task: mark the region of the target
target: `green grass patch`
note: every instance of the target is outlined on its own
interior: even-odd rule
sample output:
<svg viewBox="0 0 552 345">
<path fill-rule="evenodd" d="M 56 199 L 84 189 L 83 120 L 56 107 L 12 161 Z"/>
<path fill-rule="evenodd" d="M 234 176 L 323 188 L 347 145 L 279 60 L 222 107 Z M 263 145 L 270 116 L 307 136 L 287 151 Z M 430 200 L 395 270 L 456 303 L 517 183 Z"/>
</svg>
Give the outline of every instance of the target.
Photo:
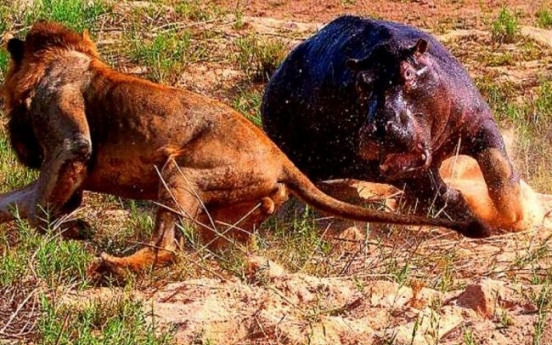
<svg viewBox="0 0 552 345">
<path fill-rule="evenodd" d="M 516 106 L 513 105 L 511 101 L 517 94 L 517 86 L 512 83 L 506 82 L 500 84 L 496 82 L 495 78 L 490 75 L 476 78 L 474 80 L 477 87 L 489 104 L 494 113 L 494 115 L 497 120 L 502 122 L 507 121 L 514 121 L 519 119 L 519 115 Z"/>
<path fill-rule="evenodd" d="M 519 26 L 518 22 L 517 15 L 513 12 L 504 7 L 500 11 L 498 17 L 494 20 L 492 24 L 491 31 L 492 37 L 495 41 L 503 43 L 512 43 L 516 41 L 517 35 L 519 31 Z"/>
<path fill-rule="evenodd" d="M 537 318 L 534 324 L 535 329 L 532 340 L 531 345 L 538 345 L 545 344 L 542 339 L 545 334 L 546 330 L 550 327 L 549 317 L 550 313 L 550 308 L 552 305 L 552 299 L 550 298 L 552 291 L 552 285 L 550 281 L 546 281 L 541 287 L 540 291 L 537 293 L 532 293 L 532 299 L 537 308 L 536 312 Z"/>
<path fill-rule="evenodd" d="M 530 39 L 524 39 L 519 45 L 517 50 L 514 54 L 514 61 L 531 61 L 543 59 L 547 59 L 547 52 L 540 47 L 536 42 Z"/>
<path fill-rule="evenodd" d="M 236 57 L 236 61 L 240 69 L 250 78 L 254 81 L 266 81 L 270 78 L 285 56 L 287 52 L 287 50 L 283 42 L 279 40 L 261 39 L 252 34 L 238 39 L 234 42 L 238 51 Z"/>
<path fill-rule="evenodd" d="M 10 61 L 10 57 L 8 52 L 4 49 L 0 49 L 0 83 L 3 84 L 5 80 L 6 75 L 9 65 Z"/>
<path fill-rule="evenodd" d="M 203 21 L 211 21 L 223 17 L 228 12 L 221 7 L 215 4 L 204 1 L 196 0 L 185 0 L 183 1 L 178 1 L 174 4 L 174 8 L 177 14 L 187 20 L 200 22 Z"/>
<path fill-rule="evenodd" d="M 23 277 L 32 275 L 41 280 L 51 287 L 69 284 L 75 284 L 82 287 L 87 285 L 86 278 L 86 268 L 92 260 L 92 256 L 82 242 L 63 240 L 59 234 L 60 228 L 56 227 L 50 230 L 44 235 L 37 234 L 25 221 L 17 220 L 14 229 L 18 237 L 15 241 L 3 235 L 0 239 L 0 243 L 4 249 L 0 253 L 0 285 L 4 286 L 12 284 Z M 16 243 L 15 247 L 12 242 Z"/>
<path fill-rule="evenodd" d="M 335 274 L 336 267 L 332 266 L 329 262 L 333 255 L 333 247 L 331 243 L 323 239 L 319 224 L 316 219 L 316 213 L 308 206 L 294 207 L 295 201 L 291 200 L 289 206 L 287 206 L 292 214 L 286 217 L 273 217 L 263 224 L 263 228 L 270 230 L 255 238 L 255 245 L 260 253 L 264 256 L 279 263 L 288 268 L 290 272 L 298 272 L 312 274 L 321 276 Z"/>
<path fill-rule="evenodd" d="M 233 108 L 237 110 L 244 115 L 257 126 L 260 127 L 262 126 L 262 121 L 260 111 L 262 100 L 262 91 L 254 89 L 249 90 L 245 90 L 240 88 L 235 96 L 232 104 Z"/>
<path fill-rule="evenodd" d="M 166 32 L 161 32 L 151 39 L 144 42 L 144 38 L 137 35 L 133 38 L 132 48 L 130 54 L 134 62 L 148 67 L 148 77 L 152 80 L 158 82 L 166 82 L 173 83 L 177 81 L 179 76 L 190 63 L 196 62 L 205 58 L 205 50 L 200 47 L 192 45 L 192 36 L 191 32 L 186 30 L 180 31 L 171 30 Z"/>
<path fill-rule="evenodd" d="M 521 128 L 535 134 L 547 129 L 547 125 L 552 117 L 552 83 L 548 81 L 543 81 L 535 90 L 535 96 L 528 95 L 523 97 L 522 101 L 515 100 L 522 91 L 519 86 L 506 82 L 499 84 L 495 83 L 491 77 L 476 78 L 476 84 L 488 102 L 494 113 L 496 119 L 503 123 L 506 122 Z M 531 99 L 525 99 L 525 97 L 531 97 Z"/>
<path fill-rule="evenodd" d="M 6 5 L 7 4 L 0 3 L 0 35 L 4 35 L 2 34 L 7 31 L 10 27 L 11 17 L 11 11 L 12 13 L 11 7 Z"/>
<path fill-rule="evenodd" d="M 537 24 L 539 27 L 546 28 L 552 28 L 552 11 L 548 9 L 544 8 L 537 11 L 536 15 L 537 19 Z"/>
<path fill-rule="evenodd" d="M 19 188 L 32 182 L 38 178 L 38 171 L 28 169 L 20 164 L 9 142 L 7 135 L 4 131 L 0 130 L 0 176 L 3 176 L 0 180 L 0 192 L 4 192 Z"/>
<path fill-rule="evenodd" d="M 513 54 L 509 52 L 506 52 L 502 54 L 497 54 L 489 55 L 487 62 L 486 60 L 486 65 L 490 67 L 505 66 L 511 66 L 515 64 L 515 62 Z"/>
<path fill-rule="evenodd" d="M 86 270 L 93 257 L 87 248 L 84 247 L 83 242 L 64 240 L 53 233 L 40 240 L 35 252 L 36 267 L 38 276 L 46 281 L 49 286 L 54 287 L 61 285 L 70 284 L 77 282 L 84 286 L 86 285 Z"/>
<path fill-rule="evenodd" d="M 544 81 L 539 87 L 537 91 L 537 96 L 535 102 L 535 114 L 538 114 L 533 122 L 537 123 L 549 124 L 552 119 L 552 81 Z"/>
<path fill-rule="evenodd" d="M 49 345 L 69 344 L 74 345 L 132 345 L 136 344 L 155 345 L 163 345 L 174 344 L 171 330 L 159 330 L 154 320 L 148 320 L 143 304 L 128 297 L 115 298 L 108 301 L 90 301 L 83 307 L 72 307 L 65 305 L 57 305 L 44 296 L 42 302 L 43 315 L 38 324 L 40 344 Z"/>
<path fill-rule="evenodd" d="M 102 14 L 109 12 L 110 8 L 107 1 L 99 0 L 92 1 L 72 0 L 35 0 L 30 8 L 22 8 L 22 13 L 17 13 L 16 17 L 26 25 L 30 25 L 40 19 L 50 20 L 59 22 L 75 30 L 80 31 L 95 25 Z"/>
</svg>

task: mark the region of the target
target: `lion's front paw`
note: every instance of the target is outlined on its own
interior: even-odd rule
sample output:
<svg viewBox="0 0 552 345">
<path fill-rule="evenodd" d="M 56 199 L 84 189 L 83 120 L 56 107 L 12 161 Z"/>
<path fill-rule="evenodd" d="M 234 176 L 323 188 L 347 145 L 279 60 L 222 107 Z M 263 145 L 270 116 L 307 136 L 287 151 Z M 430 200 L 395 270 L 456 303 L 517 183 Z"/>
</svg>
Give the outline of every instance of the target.
<svg viewBox="0 0 552 345">
<path fill-rule="evenodd" d="M 133 274 L 129 267 L 121 263 L 121 258 L 116 257 L 105 253 L 103 253 L 98 257 L 96 258 L 87 270 L 87 276 L 90 281 L 98 283 L 102 285 L 108 284 L 109 285 L 123 285 L 129 281 L 132 278 Z"/>
<path fill-rule="evenodd" d="M 122 279 L 126 280 L 134 274 L 139 274 L 156 267 L 162 267 L 170 264 L 174 262 L 176 257 L 174 251 L 148 247 L 140 250 L 132 255 L 124 257 L 118 257 L 110 255 L 106 253 L 102 253 L 91 266 L 88 271 L 90 277 L 114 277 L 118 280 Z"/>
</svg>

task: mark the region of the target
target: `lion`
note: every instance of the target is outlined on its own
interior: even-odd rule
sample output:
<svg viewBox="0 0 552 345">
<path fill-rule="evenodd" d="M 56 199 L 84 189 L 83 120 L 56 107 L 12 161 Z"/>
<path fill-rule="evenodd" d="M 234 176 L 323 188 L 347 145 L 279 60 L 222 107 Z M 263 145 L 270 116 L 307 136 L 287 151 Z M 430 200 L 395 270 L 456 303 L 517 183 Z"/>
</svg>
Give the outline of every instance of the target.
<svg viewBox="0 0 552 345">
<path fill-rule="evenodd" d="M 17 190 L 0 195 L 0 223 L 14 219 L 14 209 L 34 226 L 40 227 L 44 209 L 52 219 L 71 212 L 81 205 L 83 190 L 104 193 L 126 198 L 157 201 L 157 206 L 153 238 L 149 245 L 126 257 L 117 257 L 102 253 L 100 266 L 112 271 L 129 270 L 138 272 L 148 267 L 170 264 L 174 259 L 176 249 L 175 226 L 178 221 L 194 225 L 203 238 L 211 239 L 214 226 L 229 226 L 228 238 L 246 242 L 251 232 L 287 200 L 290 193 L 316 208 L 339 217 L 371 222 L 441 226 L 449 228 L 469 237 L 487 237 L 491 230 L 481 221 L 459 222 L 375 211 L 336 200 L 317 189 L 261 130 L 232 108 L 220 102 L 192 92 L 159 84 L 115 71 L 103 62 L 87 31 L 80 34 L 58 23 L 41 21 L 34 24 L 24 39 L 12 38 L 6 42 L 12 60 L 4 86 L 5 109 L 9 120 L 7 125 L 12 146 L 22 164 L 40 171 L 37 181 Z"/>
</svg>

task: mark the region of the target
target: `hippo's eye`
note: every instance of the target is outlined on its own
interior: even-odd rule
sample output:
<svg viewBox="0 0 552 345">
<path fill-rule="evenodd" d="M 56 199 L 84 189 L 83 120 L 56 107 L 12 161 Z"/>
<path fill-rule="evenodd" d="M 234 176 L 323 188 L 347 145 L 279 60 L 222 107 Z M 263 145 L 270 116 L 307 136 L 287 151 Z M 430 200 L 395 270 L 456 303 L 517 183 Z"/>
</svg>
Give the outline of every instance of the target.
<svg viewBox="0 0 552 345">
<path fill-rule="evenodd" d="M 375 78 L 373 73 L 367 71 L 359 73 L 358 78 L 359 78 L 359 82 L 367 86 L 369 86 L 373 84 Z"/>
<path fill-rule="evenodd" d="M 356 85 L 357 91 L 364 97 L 362 98 L 367 98 L 371 97 L 374 81 L 375 83 L 375 76 L 373 72 L 369 71 L 362 71 L 357 74 L 357 78 Z"/>
</svg>

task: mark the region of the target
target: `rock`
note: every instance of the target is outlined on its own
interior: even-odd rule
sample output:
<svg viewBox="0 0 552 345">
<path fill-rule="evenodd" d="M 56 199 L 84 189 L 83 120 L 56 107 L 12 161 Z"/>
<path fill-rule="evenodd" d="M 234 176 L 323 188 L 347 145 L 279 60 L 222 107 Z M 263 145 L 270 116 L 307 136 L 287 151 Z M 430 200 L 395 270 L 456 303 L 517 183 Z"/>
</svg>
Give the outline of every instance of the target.
<svg viewBox="0 0 552 345">
<path fill-rule="evenodd" d="M 250 282 L 262 282 L 271 281 L 286 274 L 286 272 L 284 268 L 275 262 L 260 256 L 253 255 L 248 258 L 247 265 L 247 269 L 246 274 Z"/>
<path fill-rule="evenodd" d="M 457 305 L 462 307 L 471 309 L 473 310 L 482 317 L 489 319 L 494 318 L 496 307 L 499 305 L 500 301 L 504 299 L 506 294 L 505 287 L 503 282 L 486 279 L 478 283 L 468 286 L 464 292 L 457 297 Z"/>
<path fill-rule="evenodd" d="M 357 251 L 362 249 L 365 244 L 366 235 L 356 226 L 351 226 L 340 232 L 336 237 L 338 248 L 344 252 L 353 253 Z"/>
</svg>

